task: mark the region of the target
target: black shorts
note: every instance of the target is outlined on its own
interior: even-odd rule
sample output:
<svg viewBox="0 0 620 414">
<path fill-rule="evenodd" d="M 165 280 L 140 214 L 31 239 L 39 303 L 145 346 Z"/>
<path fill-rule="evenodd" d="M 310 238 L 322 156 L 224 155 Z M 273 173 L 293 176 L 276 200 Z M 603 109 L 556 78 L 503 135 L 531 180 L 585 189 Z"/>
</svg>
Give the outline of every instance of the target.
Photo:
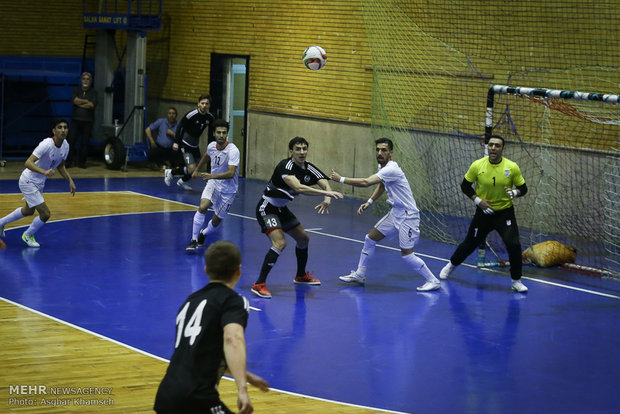
<svg viewBox="0 0 620 414">
<path fill-rule="evenodd" d="M 289 210 L 287 206 L 279 207 L 274 206 L 261 197 L 256 207 L 256 217 L 262 232 L 267 234 L 272 231 L 279 228 L 286 232 L 300 224 L 300 223 L 296 216 Z"/>
<path fill-rule="evenodd" d="M 180 148 L 182 156 L 186 166 L 193 165 L 191 164 L 196 164 L 200 161 L 201 157 L 200 151 L 198 147 L 192 147 L 182 142 Z"/>
</svg>

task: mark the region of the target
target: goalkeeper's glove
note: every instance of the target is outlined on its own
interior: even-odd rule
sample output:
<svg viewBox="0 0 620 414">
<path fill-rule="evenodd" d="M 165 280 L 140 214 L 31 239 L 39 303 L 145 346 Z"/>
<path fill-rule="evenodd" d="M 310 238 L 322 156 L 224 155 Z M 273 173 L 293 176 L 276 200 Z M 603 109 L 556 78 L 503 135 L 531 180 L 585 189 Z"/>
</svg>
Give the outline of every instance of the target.
<svg viewBox="0 0 620 414">
<path fill-rule="evenodd" d="M 481 207 L 482 211 L 487 215 L 494 214 L 494 210 L 491 208 L 490 207 L 484 208 Z M 482 200 L 480 197 L 476 196 L 474 200 L 474 202 L 478 207 L 482 201 Z"/>
<path fill-rule="evenodd" d="M 518 191 L 515 189 L 506 189 L 506 192 L 508 196 L 512 199 L 517 198 L 519 195 Z"/>
</svg>

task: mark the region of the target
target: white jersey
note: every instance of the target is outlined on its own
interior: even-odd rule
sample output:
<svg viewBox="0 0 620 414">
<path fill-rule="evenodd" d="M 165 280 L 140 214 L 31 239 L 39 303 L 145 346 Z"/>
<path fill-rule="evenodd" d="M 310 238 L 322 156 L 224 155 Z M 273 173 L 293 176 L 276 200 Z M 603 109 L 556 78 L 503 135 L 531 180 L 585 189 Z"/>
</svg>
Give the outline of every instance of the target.
<svg viewBox="0 0 620 414">
<path fill-rule="evenodd" d="M 377 175 L 382 181 L 388 194 L 388 204 L 392 205 L 396 213 L 402 212 L 413 213 L 419 213 L 417 206 L 407 179 L 404 173 L 395 161 L 391 160 L 382 168 L 379 164 Z"/>
<path fill-rule="evenodd" d="M 238 188 L 238 169 L 240 161 L 240 153 L 237 147 L 229 141 L 223 150 L 218 150 L 216 141 L 212 141 L 207 148 L 207 154 L 211 160 L 211 174 L 227 173 L 230 166 L 238 166 L 233 177 L 228 179 L 219 179 L 213 180 L 217 191 L 224 193 L 236 193 Z"/>
<path fill-rule="evenodd" d="M 40 142 L 33 152 L 33 153 L 38 159 L 34 164 L 44 170 L 55 169 L 59 166 L 61 162 L 67 158 L 69 150 L 69 144 L 65 139 L 59 149 L 56 145 L 54 139 L 50 137 L 45 139 Z M 44 175 L 26 168 L 22 173 L 20 179 L 22 178 L 42 189 L 48 176 Z"/>
</svg>

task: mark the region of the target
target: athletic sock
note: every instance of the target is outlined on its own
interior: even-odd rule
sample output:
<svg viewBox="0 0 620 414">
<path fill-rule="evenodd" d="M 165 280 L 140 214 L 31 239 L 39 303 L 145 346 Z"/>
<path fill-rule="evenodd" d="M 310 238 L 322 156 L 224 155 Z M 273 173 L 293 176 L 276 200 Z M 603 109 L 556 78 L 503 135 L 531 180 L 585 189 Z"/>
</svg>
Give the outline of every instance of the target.
<svg viewBox="0 0 620 414">
<path fill-rule="evenodd" d="M 280 250 L 272 246 L 266 255 L 263 263 L 261 269 L 259 277 L 256 282 L 258 284 L 265 283 L 268 274 L 271 270 L 275 264 L 281 252 Z"/>
<path fill-rule="evenodd" d="M 201 213 L 199 212 L 201 211 L 196 211 L 196 212 L 193 219 L 192 234 L 192 240 L 197 240 L 198 236 L 199 233 L 204 223 L 205 218 L 205 214 Z"/>
<path fill-rule="evenodd" d="M 210 219 L 206 228 L 202 230 L 202 234 L 206 236 L 216 230 L 216 226 L 215 228 L 212 223 L 212 218 L 211 221 Z"/>
<path fill-rule="evenodd" d="M 20 207 L 15 210 L 4 217 L 0 219 L 0 226 L 4 226 L 9 223 L 16 221 L 25 217 L 21 212 L 22 207 Z"/>
<path fill-rule="evenodd" d="M 29 236 L 32 235 L 38 231 L 38 230 L 46 223 L 41 220 L 39 216 L 36 216 L 32 223 L 24 233 Z"/>
<path fill-rule="evenodd" d="M 376 243 L 375 241 L 371 239 L 366 235 L 363 248 L 361 252 L 356 274 L 363 277 L 365 275 L 368 261 L 374 254 Z"/>
<path fill-rule="evenodd" d="M 295 251 L 297 260 L 297 272 L 296 276 L 304 276 L 306 273 L 306 267 L 308 256 L 308 246 L 301 248 L 300 247 L 296 247 Z"/>
<path fill-rule="evenodd" d="M 407 263 L 418 273 L 422 275 L 428 282 L 439 282 L 439 281 L 427 266 L 423 260 L 418 257 L 413 253 L 401 257 L 405 260 L 406 264 Z"/>
</svg>

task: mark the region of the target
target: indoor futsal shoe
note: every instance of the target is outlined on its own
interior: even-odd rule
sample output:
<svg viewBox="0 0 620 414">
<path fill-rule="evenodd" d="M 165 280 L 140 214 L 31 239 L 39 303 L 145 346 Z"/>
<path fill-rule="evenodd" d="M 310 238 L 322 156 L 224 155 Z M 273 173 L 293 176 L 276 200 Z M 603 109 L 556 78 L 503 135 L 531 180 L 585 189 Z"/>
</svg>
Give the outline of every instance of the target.
<svg viewBox="0 0 620 414">
<path fill-rule="evenodd" d="M 350 274 L 348 275 L 339 276 L 339 280 L 340 280 L 346 283 L 352 283 L 365 284 L 365 276 L 361 276 L 357 274 L 355 270 L 352 270 Z"/>
<path fill-rule="evenodd" d="M 416 288 L 417 291 L 422 292 L 426 292 L 438 290 L 440 289 L 440 283 L 437 279 L 437 281 L 429 281 L 427 282 L 423 285 Z"/>
<path fill-rule="evenodd" d="M 166 185 L 167 186 L 171 186 L 173 179 L 172 170 L 170 169 L 165 169 L 164 172 L 164 181 Z"/>
<path fill-rule="evenodd" d="M 187 191 L 192 191 L 193 189 L 190 184 L 187 183 L 181 178 L 177 181 L 177 185 Z"/>
<path fill-rule="evenodd" d="M 320 285 L 321 283 L 319 279 L 310 276 L 313 273 L 307 272 L 302 276 L 296 276 L 293 281 L 298 284 L 315 285 Z"/>
<path fill-rule="evenodd" d="M 452 262 L 448 262 L 442 269 L 440 272 L 439 277 L 441 279 L 447 279 L 451 273 L 455 266 L 450 263 Z"/>
<path fill-rule="evenodd" d="M 513 290 L 519 293 L 524 293 L 528 291 L 528 288 L 522 283 L 520 279 L 518 280 L 513 280 L 512 283 L 512 290 Z"/>
<path fill-rule="evenodd" d="M 23 233 L 22 236 L 22 240 L 30 247 L 40 247 L 40 245 L 35 239 L 33 235 L 28 235 L 25 233 Z"/>
<path fill-rule="evenodd" d="M 205 241 L 206 237 L 203 233 L 201 229 L 200 231 L 197 239 L 197 243 L 199 246 L 203 246 Z"/>
<path fill-rule="evenodd" d="M 191 240 L 187 247 L 186 246 L 186 251 L 194 251 L 198 249 L 199 245 L 197 240 Z"/>
<path fill-rule="evenodd" d="M 267 290 L 266 285 L 265 283 L 256 283 L 252 286 L 251 291 L 252 293 L 262 298 L 272 298 L 272 297 L 271 293 Z"/>
</svg>

